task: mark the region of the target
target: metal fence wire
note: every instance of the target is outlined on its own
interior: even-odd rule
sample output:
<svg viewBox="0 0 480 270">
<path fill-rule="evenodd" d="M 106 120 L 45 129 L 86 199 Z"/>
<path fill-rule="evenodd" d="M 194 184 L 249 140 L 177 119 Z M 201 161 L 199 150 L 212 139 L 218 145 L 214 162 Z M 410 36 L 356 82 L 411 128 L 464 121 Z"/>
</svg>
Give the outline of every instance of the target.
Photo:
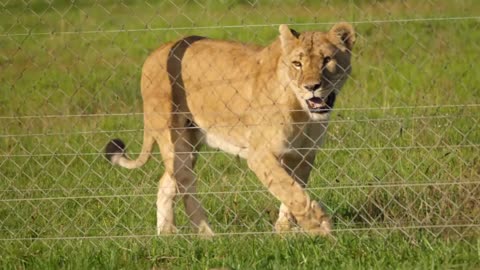
<svg viewBox="0 0 480 270">
<path fill-rule="evenodd" d="M 125 141 L 129 156 L 135 158 L 140 154 L 143 141 L 143 111 L 140 84 L 142 66 L 147 56 L 162 44 L 193 34 L 266 46 L 277 39 L 279 25 L 284 23 L 301 33 L 307 31 L 328 31 L 336 22 L 347 21 L 355 28 L 357 41 L 352 51 L 352 72 L 338 97 L 330 120 L 324 145 L 318 149 L 306 191 L 311 198 L 322 202 L 332 219 L 334 235 L 343 233 L 387 235 L 400 232 L 408 237 L 419 233 L 462 240 L 479 236 L 480 220 L 480 115 L 479 24 L 479 6 L 472 0 L 453 5 L 448 1 L 317 1 L 102 1 L 7 1 L 0 9 L 0 240 L 4 243 L 14 242 L 29 247 L 33 241 L 156 237 L 156 206 L 158 182 L 165 170 L 159 150 L 155 149 L 149 162 L 139 169 L 131 170 L 112 165 L 104 157 L 104 147 L 109 140 L 119 137 Z M 220 236 L 244 234 L 273 234 L 280 203 L 257 178 L 243 159 L 209 147 L 202 147 L 192 152 L 198 156 L 194 173 L 197 179 L 197 198 L 203 205 L 213 231 Z M 175 200 L 177 236 L 184 237 L 194 234 L 181 200 Z M 231 121 L 230 129 L 238 128 L 239 121 Z"/>
</svg>

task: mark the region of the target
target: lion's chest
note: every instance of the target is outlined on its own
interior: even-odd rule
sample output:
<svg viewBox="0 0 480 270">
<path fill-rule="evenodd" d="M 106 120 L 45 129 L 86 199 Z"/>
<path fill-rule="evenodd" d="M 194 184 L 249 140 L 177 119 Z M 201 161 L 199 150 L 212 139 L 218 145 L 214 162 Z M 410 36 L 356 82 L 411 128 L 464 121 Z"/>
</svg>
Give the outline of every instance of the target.
<svg viewBox="0 0 480 270">
<path fill-rule="evenodd" d="M 295 130 L 290 137 L 285 145 L 284 153 L 297 152 L 303 153 L 304 152 L 309 152 L 316 149 L 322 145 L 326 132 L 328 124 L 327 122 L 310 122 L 303 125 L 298 125 L 293 129 Z"/>
</svg>

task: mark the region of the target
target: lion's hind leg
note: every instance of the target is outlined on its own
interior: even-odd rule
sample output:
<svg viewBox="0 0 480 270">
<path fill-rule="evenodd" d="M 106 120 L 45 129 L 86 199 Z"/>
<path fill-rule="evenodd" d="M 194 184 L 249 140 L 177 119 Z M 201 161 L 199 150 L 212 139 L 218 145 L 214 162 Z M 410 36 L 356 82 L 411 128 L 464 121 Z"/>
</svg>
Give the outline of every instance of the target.
<svg viewBox="0 0 480 270">
<path fill-rule="evenodd" d="M 194 168 L 197 156 L 196 150 L 199 146 L 201 133 L 190 121 L 186 122 L 187 127 L 180 133 L 175 142 L 175 160 L 174 164 L 175 168 L 175 177 L 177 181 L 178 189 L 183 198 L 185 207 L 185 211 L 197 233 L 208 237 L 214 235 L 208 223 L 205 211 L 201 203 L 196 194 L 197 193 L 196 182 L 196 175 L 194 171 Z"/>
<path fill-rule="evenodd" d="M 176 184 L 174 179 L 169 173 L 165 172 L 161 178 L 159 184 L 156 203 L 157 209 L 157 235 L 166 234 L 172 234 L 177 232 L 175 225 L 174 216 L 174 207 L 173 209 L 175 194 L 176 196 Z"/>
<path fill-rule="evenodd" d="M 174 202 L 177 192 L 176 181 L 174 175 L 174 146 L 170 137 L 170 133 L 167 128 L 157 129 L 156 130 L 161 132 L 156 133 L 155 138 L 160 147 L 160 149 L 165 169 L 164 173 L 160 180 L 158 188 L 156 204 L 157 208 L 156 214 L 157 222 L 156 227 L 157 235 L 176 233 L 174 214 Z M 156 128 L 160 128 L 158 124 Z M 151 125 L 150 128 L 155 129 Z"/>
<path fill-rule="evenodd" d="M 157 200 L 157 233 L 160 234 L 175 232 L 173 208 L 174 202 L 174 198 L 177 193 L 183 197 L 185 208 L 185 212 L 194 227 L 199 234 L 206 236 L 212 236 L 213 232 L 208 224 L 205 211 L 196 195 L 196 176 L 194 172 L 194 168 L 196 157 L 195 149 L 198 143 L 195 129 L 187 128 L 183 129 L 165 130 L 163 134 L 159 134 L 157 141 L 160 146 L 165 166 L 165 172 L 160 182 Z"/>
</svg>

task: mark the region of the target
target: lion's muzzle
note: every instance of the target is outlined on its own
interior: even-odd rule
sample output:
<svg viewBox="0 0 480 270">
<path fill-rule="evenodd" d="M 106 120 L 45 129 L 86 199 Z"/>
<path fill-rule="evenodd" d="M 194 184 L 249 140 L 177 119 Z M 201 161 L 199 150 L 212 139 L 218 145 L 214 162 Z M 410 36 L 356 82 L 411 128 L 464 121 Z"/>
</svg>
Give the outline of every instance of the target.
<svg viewBox="0 0 480 270">
<path fill-rule="evenodd" d="M 336 97 L 336 94 L 333 92 L 328 95 L 328 96 L 324 98 L 316 97 L 311 98 L 306 100 L 306 102 L 311 113 L 315 113 L 322 114 L 330 112 L 333 108 Z"/>
</svg>

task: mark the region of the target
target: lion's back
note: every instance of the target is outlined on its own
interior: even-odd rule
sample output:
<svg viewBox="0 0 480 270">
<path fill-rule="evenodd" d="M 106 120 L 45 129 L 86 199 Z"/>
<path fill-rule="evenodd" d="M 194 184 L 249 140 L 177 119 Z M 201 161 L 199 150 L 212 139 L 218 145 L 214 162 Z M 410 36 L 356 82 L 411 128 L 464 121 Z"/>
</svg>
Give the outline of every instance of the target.
<svg viewBox="0 0 480 270">
<path fill-rule="evenodd" d="M 182 60 L 182 74 L 185 82 L 190 80 L 195 81 L 203 81 L 218 82 L 220 80 L 234 80 L 247 75 L 251 75 L 252 71 L 256 68 L 256 54 L 261 47 L 234 42 L 218 40 L 205 39 L 195 43 L 191 47 L 187 49 Z"/>
<path fill-rule="evenodd" d="M 252 92 L 256 81 L 257 75 L 259 74 L 256 56 L 261 47 L 234 42 L 205 39 L 197 42 L 187 49 L 182 60 L 181 76 L 189 107 L 193 114 L 197 114 L 197 118 L 212 118 L 210 114 L 216 114 L 221 112 L 222 118 L 215 120 L 222 122 L 233 121 L 238 121 L 239 117 L 247 111 L 250 105 Z"/>
<path fill-rule="evenodd" d="M 161 104 L 161 110 L 166 112 L 174 109 L 170 104 L 180 103 L 188 105 L 184 109 L 188 110 L 194 117 L 199 126 L 230 126 L 234 123 L 242 122 L 248 124 L 257 103 L 266 104 L 272 100 L 268 99 L 264 102 L 256 102 L 258 98 L 265 97 L 258 94 L 259 88 L 259 76 L 268 77 L 260 79 L 272 83 L 273 77 L 266 75 L 265 71 L 260 70 L 259 57 L 263 48 L 258 46 L 229 41 L 216 40 L 205 38 L 196 37 L 189 41 L 187 46 L 178 46 L 184 41 L 171 42 L 163 45 L 152 53 L 145 62 L 142 83 L 150 84 L 154 87 L 142 87 L 142 93 L 144 101 L 154 99 L 159 101 L 154 104 Z M 180 95 L 182 100 L 173 100 Z"/>
</svg>

